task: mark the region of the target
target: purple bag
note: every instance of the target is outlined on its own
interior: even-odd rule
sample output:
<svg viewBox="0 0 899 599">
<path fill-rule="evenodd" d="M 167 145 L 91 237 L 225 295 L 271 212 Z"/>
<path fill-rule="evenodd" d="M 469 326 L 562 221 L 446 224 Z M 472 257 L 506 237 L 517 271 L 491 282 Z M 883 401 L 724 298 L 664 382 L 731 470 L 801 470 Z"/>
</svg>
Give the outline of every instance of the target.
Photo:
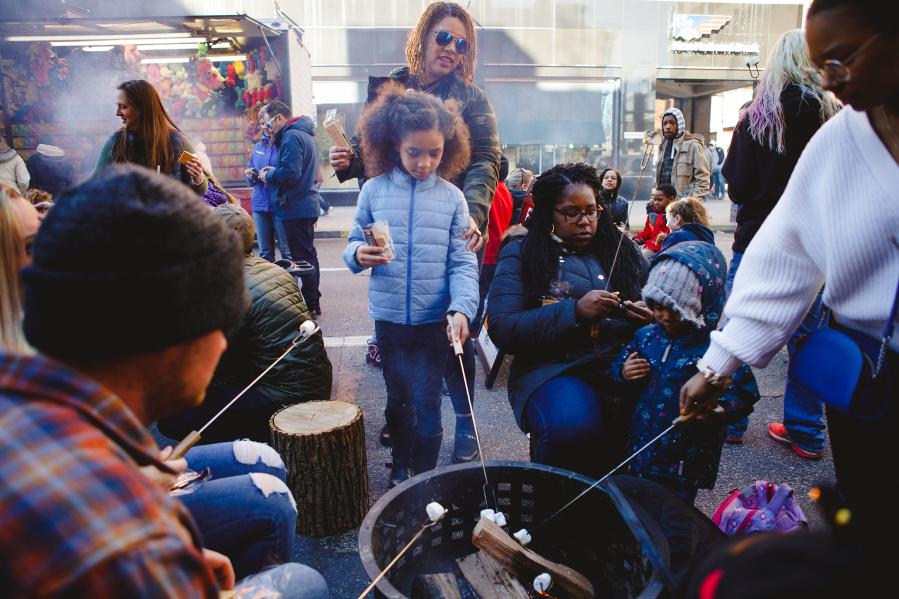
<svg viewBox="0 0 899 599">
<path fill-rule="evenodd" d="M 735 535 L 753 532 L 785 532 L 808 527 L 806 518 L 794 495 L 792 488 L 785 483 L 779 485 L 760 480 L 742 490 L 738 489 L 733 490 L 726 500 L 718 507 L 712 519 L 714 524 L 727 535 Z"/>
<path fill-rule="evenodd" d="M 210 181 L 206 193 L 201 196 L 201 199 L 209 206 L 214 207 L 228 203 L 228 198 L 225 192 L 219 188 Z"/>
</svg>

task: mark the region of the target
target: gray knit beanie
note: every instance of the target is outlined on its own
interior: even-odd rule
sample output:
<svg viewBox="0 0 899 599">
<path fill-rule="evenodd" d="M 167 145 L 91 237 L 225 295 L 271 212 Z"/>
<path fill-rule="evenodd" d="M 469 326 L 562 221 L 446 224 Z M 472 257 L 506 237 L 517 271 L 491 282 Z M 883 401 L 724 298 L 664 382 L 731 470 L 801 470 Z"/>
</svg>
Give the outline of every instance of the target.
<svg viewBox="0 0 899 599">
<path fill-rule="evenodd" d="M 702 289 L 699 280 L 690 268 L 679 260 L 666 259 L 658 262 L 651 268 L 647 282 L 642 291 L 643 300 L 648 303 L 652 301 L 675 311 L 684 320 L 693 324 L 698 328 L 704 328 L 705 324 L 702 312 Z"/>
<path fill-rule="evenodd" d="M 240 240 L 186 185 L 137 166 L 112 166 L 84 183 L 63 193 L 43 222 L 35 240 L 32 264 L 22 271 L 24 291 L 24 331 L 28 342 L 50 356 L 93 362 L 157 350 L 195 339 L 215 330 L 228 330 L 249 310 L 249 297 L 243 280 L 243 254 Z"/>
</svg>

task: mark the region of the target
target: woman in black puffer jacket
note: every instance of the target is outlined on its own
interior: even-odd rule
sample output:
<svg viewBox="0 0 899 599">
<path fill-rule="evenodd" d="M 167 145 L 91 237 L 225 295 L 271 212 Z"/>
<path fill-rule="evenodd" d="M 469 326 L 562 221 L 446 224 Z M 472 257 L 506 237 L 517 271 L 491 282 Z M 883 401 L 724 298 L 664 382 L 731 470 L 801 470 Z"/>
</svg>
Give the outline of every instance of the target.
<svg viewBox="0 0 899 599">
<path fill-rule="evenodd" d="M 237 205 L 224 204 L 214 208 L 214 212 L 241 235 L 245 247 L 244 269 L 245 280 L 251 296 L 251 308 L 234 329 L 227 333 L 228 347 L 220 362 L 203 405 L 158 423 L 160 431 L 170 438 L 181 438 L 204 423 L 284 352 L 297 335 L 301 325 L 312 317 L 293 278 L 286 270 L 251 253 L 255 230 L 252 219 L 246 211 Z M 332 367 L 325 350 L 322 334 L 319 332 L 296 347 L 215 423 L 202 437 L 206 443 L 246 438 L 267 443 L 270 435 L 269 419 L 273 413 L 285 406 L 307 401 L 331 399 Z"/>
<path fill-rule="evenodd" d="M 623 451 L 624 439 L 615 432 L 626 432 L 627 408 L 613 403 L 614 387 L 608 377 L 610 362 L 631 338 L 638 327 L 648 323 L 652 314 L 639 299 L 646 266 L 635 246 L 613 224 L 607 209 L 597 200 L 601 185 L 594 168 L 585 164 L 558 165 L 540 176 L 533 189 L 534 209 L 526 224 L 527 236 L 511 240 L 502 251 L 486 305 L 490 337 L 501 350 L 515 356 L 508 383 L 509 399 L 519 426 L 535 439 L 536 461 L 592 475 L 598 474 Z M 620 242 L 617 264 L 611 269 Z"/>
</svg>

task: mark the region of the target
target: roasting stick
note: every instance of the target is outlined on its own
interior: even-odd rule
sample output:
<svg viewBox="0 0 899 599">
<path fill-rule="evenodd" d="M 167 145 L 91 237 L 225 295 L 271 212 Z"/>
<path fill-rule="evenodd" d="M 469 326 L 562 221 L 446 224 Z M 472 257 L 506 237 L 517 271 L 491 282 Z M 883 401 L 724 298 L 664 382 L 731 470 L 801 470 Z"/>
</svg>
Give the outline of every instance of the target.
<svg viewBox="0 0 899 599">
<path fill-rule="evenodd" d="M 306 321 L 300 328 L 300 332 L 293 340 L 285 352 L 272 363 L 200 429 L 191 432 L 177 444 L 167 459 L 171 460 L 180 459 L 193 446 L 200 441 L 202 433 L 273 368 L 291 352 L 295 347 L 308 339 L 313 335 L 320 331 L 320 327 L 312 321 Z M 312 323 L 312 327 L 306 327 L 307 323 Z"/>
<path fill-rule="evenodd" d="M 534 528 L 535 532 L 564 511 L 601 483 L 652 445 L 680 424 L 684 423 L 691 419 L 696 413 L 692 412 L 677 417 L 672 424 L 643 446 L 616 466 L 611 470 L 584 490 L 561 508 L 544 520 Z"/>
<path fill-rule="evenodd" d="M 488 495 L 487 490 L 490 486 L 485 464 L 485 460 L 478 429 L 477 420 L 474 415 L 473 404 L 469 391 L 468 384 L 463 361 L 464 348 L 453 326 L 453 321 L 452 316 L 448 315 L 447 320 L 452 336 L 452 340 L 453 350 L 458 360 L 463 380 L 466 395 L 472 419 L 472 423 L 478 448 L 481 466 L 485 483 L 482 489 L 486 507 L 490 507 L 491 503 L 488 499 Z M 492 505 L 493 509 L 497 510 L 497 504 L 495 496 Z"/>
<path fill-rule="evenodd" d="M 371 583 L 358 597 L 358 599 L 363 599 L 368 593 L 372 591 L 378 583 L 392 568 L 396 563 L 419 539 L 427 529 L 437 523 L 433 521 L 430 521 L 423 524 L 420 529 L 385 568 L 379 573 Z"/>
<path fill-rule="evenodd" d="M 637 194 L 644 174 L 652 154 L 651 149 L 654 144 L 649 143 L 651 138 L 644 141 L 644 153 L 641 162 L 641 170 L 635 185 L 633 201 L 629 202 L 627 214 L 627 223 L 629 223 L 631 210 L 637 199 Z M 612 275 L 616 267 L 622 243 L 626 235 L 622 230 L 609 272 L 606 278 L 605 290 L 607 290 L 611 282 Z"/>
</svg>

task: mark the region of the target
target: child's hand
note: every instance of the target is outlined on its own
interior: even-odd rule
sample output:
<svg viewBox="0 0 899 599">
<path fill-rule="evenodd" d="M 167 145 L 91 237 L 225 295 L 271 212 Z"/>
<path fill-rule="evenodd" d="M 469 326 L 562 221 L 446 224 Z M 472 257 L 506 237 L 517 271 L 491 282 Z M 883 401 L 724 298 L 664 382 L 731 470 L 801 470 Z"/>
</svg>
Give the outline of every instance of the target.
<svg viewBox="0 0 899 599">
<path fill-rule="evenodd" d="M 463 314 L 459 312 L 454 312 L 451 317 L 452 323 L 447 325 L 447 337 L 450 344 L 452 346 L 454 337 L 458 339 L 461 344 L 465 343 L 469 336 L 468 321 L 467 317 Z"/>
<path fill-rule="evenodd" d="M 650 366 L 647 360 L 638 357 L 638 353 L 634 352 L 627 357 L 622 369 L 622 378 L 626 381 L 636 381 L 647 377 L 650 373 Z"/>
<path fill-rule="evenodd" d="M 650 324 L 653 319 L 653 313 L 642 300 L 637 302 L 625 301 L 622 304 L 626 317 L 633 321 L 642 325 Z"/>
<path fill-rule="evenodd" d="M 664 233 L 661 233 L 657 236 L 656 241 L 656 245 L 660 245 L 664 242 L 668 235 Z"/>
<path fill-rule="evenodd" d="M 365 268 L 372 268 L 379 265 L 387 264 L 389 260 L 385 255 L 384 257 L 385 248 L 375 247 L 377 246 L 362 245 L 357 249 L 355 257 L 358 263 Z"/>
</svg>

